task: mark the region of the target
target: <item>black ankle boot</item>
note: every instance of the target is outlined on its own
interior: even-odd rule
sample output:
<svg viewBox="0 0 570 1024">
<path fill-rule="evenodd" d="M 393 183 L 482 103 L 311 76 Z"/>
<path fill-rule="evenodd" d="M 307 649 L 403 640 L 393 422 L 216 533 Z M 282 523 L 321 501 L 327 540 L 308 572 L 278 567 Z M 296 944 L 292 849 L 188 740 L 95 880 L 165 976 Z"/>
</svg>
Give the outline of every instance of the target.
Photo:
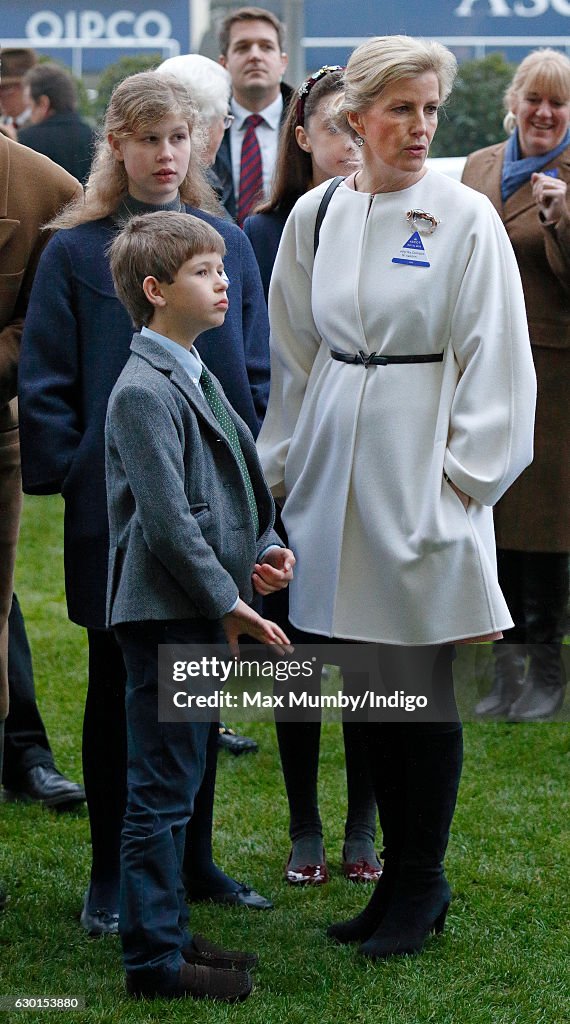
<svg viewBox="0 0 570 1024">
<path fill-rule="evenodd" d="M 359 953 L 373 959 L 388 958 L 395 955 L 408 955 L 421 952 L 427 939 L 432 932 L 442 933 L 452 893 L 442 871 L 434 873 L 420 868 L 403 867 L 390 904 L 379 925 L 372 934 L 359 948 Z"/>
<path fill-rule="evenodd" d="M 479 717 L 491 719 L 506 717 L 512 705 L 522 693 L 525 671 L 525 657 L 524 646 L 519 644 L 495 643 L 493 647 L 494 665 L 494 679 L 492 688 L 488 694 L 478 702 L 475 708 L 475 714 Z"/>
<path fill-rule="evenodd" d="M 391 865 L 385 861 L 382 875 L 379 880 L 366 907 L 357 915 L 353 918 L 331 924 L 327 929 L 327 936 L 338 944 L 362 943 L 366 941 L 374 932 L 380 923 L 388 907 L 391 897 L 396 871 L 391 869 Z"/>
</svg>

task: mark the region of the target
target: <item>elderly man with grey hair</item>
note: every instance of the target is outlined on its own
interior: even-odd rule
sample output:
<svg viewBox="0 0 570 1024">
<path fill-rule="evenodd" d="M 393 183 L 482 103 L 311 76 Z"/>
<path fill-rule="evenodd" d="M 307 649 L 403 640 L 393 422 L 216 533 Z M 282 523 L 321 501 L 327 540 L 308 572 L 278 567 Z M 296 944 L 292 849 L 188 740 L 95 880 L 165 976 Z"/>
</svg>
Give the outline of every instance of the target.
<svg viewBox="0 0 570 1024">
<path fill-rule="evenodd" d="M 174 76 L 188 87 L 201 116 L 205 133 L 204 144 L 204 160 L 207 167 L 207 176 L 223 207 L 224 215 L 230 220 L 234 220 L 223 204 L 223 190 L 222 185 L 213 167 L 214 162 L 225 131 L 232 123 L 233 117 L 229 112 L 231 81 L 228 71 L 221 65 L 200 54 L 186 54 L 168 58 L 157 69 L 157 73 L 167 73 Z"/>
</svg>

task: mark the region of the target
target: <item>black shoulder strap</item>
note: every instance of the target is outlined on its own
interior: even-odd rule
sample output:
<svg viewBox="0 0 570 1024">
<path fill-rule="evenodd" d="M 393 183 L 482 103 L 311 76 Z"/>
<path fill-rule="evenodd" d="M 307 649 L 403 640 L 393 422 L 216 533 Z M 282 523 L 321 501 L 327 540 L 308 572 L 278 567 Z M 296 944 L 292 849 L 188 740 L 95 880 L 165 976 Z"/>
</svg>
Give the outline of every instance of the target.
<svg viewBox="0 0 570 1024">
<path fill-rule="evenodd" d="M 327 209 L 333 194 L 344 179 L 341 175 L 333 178 L 326 190 L 321 200 L 317 213 L 314 232 L 314 255 L 316 255 L 319 243 L 320 231 Z"/>
</svg>

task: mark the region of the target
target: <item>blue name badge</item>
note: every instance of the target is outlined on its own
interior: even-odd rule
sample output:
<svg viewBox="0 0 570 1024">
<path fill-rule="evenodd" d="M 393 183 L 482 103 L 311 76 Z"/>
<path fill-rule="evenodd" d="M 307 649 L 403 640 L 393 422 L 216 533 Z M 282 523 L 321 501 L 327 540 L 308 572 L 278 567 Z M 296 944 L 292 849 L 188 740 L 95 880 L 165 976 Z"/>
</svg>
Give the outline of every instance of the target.
<svg viewBox="0 0 570 1024">
<path fill-rule="evenodd" d="M 558 178 L 559 174 L 558 169 L 557 168 L 553 168 L 541 172 L 548 176 L 550 176 L 554 178 Z"/>
<path fill-rule="evenodd" d="M 424 246 L 421 237 L 416 230 L 404 244 L 401 249 L 398 257 L 394 257 L 391 262 L 397 264 L 418 267 L 430 267 L 430 264 L 426 257 Z"/>
</svg>

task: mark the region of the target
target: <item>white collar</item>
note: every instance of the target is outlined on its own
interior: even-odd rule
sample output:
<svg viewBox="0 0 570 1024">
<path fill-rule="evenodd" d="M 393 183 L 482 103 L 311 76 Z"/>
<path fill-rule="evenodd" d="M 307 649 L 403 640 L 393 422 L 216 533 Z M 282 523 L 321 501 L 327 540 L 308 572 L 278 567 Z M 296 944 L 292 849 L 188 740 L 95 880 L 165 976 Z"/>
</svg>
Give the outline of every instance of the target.
<svg viewBox="0 0 570 1024">
<path fill-rule="evenodd" d="M 274 130 L 279 130 L 283 107 L 283 98 L 280 92 L 277 98 L 270 104 L 258 112 L 263 119 L 267 126 Z M 232 96 L 231 103 L 232 111 L 235 117 L 234 127 L 238 130 L 243 130 L 245 119 L 251 115 L 252 111 L 248 110 L 242 106 Z"/>
</svg>

